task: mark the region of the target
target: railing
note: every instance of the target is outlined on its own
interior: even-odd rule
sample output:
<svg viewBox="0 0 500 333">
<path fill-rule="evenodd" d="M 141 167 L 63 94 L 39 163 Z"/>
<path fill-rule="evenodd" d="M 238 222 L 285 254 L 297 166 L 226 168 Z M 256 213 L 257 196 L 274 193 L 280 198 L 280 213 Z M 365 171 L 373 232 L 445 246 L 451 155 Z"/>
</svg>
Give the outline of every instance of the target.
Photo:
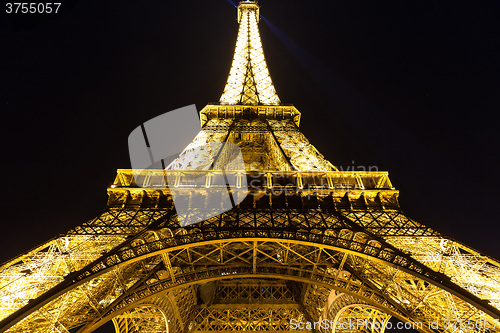
<svg viewBox="0 0 500 333">
<path fill-rule="evenodd" d="M 110 188 L 134 188 L 157 189 L 167 188 L 188 189 L 200 189 L 224 187 L 257 189 L 292 188 L 300 190 L 394 190 L 387 172 L 310 172 L 288 171 L 231 171 L 215 170 L 203 171 L 181 170 L 129 170 L 119 169 L 114 183 Z"/>
<path fill-rule="evenodd" d="M 214 118 L 223 119 L 268 119 L 281 120 L 292 119 L 298 127 L 300 123 L 301 114 L 295 106 L 291 105 L 270 106 L 258 105 L 254 106 L 250 105 L 207 105 L 199 112 L 202 117 L 202 127 L 204 124 L 203 118 L 210 119 Z"/>
</svg>

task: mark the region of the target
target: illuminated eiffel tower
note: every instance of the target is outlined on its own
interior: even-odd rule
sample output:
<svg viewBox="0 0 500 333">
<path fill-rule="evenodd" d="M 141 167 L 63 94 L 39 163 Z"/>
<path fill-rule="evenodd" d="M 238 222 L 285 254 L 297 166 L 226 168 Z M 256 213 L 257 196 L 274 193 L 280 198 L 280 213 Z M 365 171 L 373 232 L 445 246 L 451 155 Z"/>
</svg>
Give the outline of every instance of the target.
<svg viewBox="0 0 500 333">
<path fill-rule="evenodd" d="M 398 205 L 398 192 L 392 185 L 386 172 L 340 172 L 317 151 L 299 131 L 300 113 L 294 106 L 282 106 L 269 75 L 259 33 L 259 7 L 255 1 L 243 1 L 238 8 L 239 30 L 233 62 L 225 89 L 218 105 L 208 105 L 201 111 L 202 131 L 166 170 L 119 170 L 115 182 L 108 190 L 109 199 L 106 210 L 100 216 L 77 227 L 4 264 L 0 269 L 0 332 L 91 332 L 112 319 L 117 332 L 203 332 L 260 331 L 283 332 L 302 327 L 313 332 L 383 332 L 385 323 L 392 317 L 415 323 L 419 332 L 500 332 L 496 319 L 500 318 L 500 263 L 405 216 Z M 210 181 L 223 172 L 216 167 L 209 170 L 191 165 L 218 165 L 192 147 L 212 142 L 234 143 L 240 147 L 245 165 L 245 170 L 224 171 L 238 184 L 248 180 L 250 193 L 237 207 L 197 224 L 182 227 L 178 222 L 170 189 L 165 186 L 164 173 L 175 176 L 175 187 L 186 189 L 184 197 L 194 215 L 199 208 L 215 207 L 221 199 L 210 191 L 217 186 Z M 315 322 L 328 323 L 329 328 L 314 326 Z"/>
</svg>

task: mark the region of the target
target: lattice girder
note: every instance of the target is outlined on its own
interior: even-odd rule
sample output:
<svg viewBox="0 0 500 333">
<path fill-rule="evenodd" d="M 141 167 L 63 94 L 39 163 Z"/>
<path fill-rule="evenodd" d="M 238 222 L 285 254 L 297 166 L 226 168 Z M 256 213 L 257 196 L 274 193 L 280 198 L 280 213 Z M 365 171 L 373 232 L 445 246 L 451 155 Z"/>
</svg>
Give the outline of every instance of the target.
<svg viewBox="0 0 500 333">
<path fill-rule="evenodd" d="M 220 100 L 220 104 L 232 104 L 255 105 L 259 104 L 268 105 L 277 105 L 281 104 L 280 100 L 273 85 L 265 59 L 258 27 L 259 17 L 259 7 L 253 0 L 249 2 L 242 2 L 238 8 L 238 12 L 239 30 L 232 64 L 226 86 Z"/>
<path fill-rule="evenodd" d="M 305 312 L 309 316 L 311 322 L 316 321 L 321 321 L 322 317 L 322 313 L 325 311 L 325 307 L 328 305 L 327 302 L 328 298 L 332 291 L 331 288 L 328 288 L 314 284 L 304 284 L 301 297 Z"/>
<path fill-rule="evenodd" d="M 339 278 L 337 273 L 333 270 L 331 274 L 318 269 L 316 274 L 311 274 L 311 269 L 292 268 L 289 264 L 286 268 L 281 265 L 270 266 L 269 264 L 263 267 L 259 266 L 255 272 L 251 266 L 232 266 L 222 265 L 218 268 L 208 269 L 203 270 L 199 268 L 193 270 L 189 270 L 183 275 L 177 276 L 175 284 L 169 279 L 163 281 L 159 281 L 153 285 L 145 286 L 133 293 L 129 293 L 126 299 L 121 300 L 123 305 L 116 305 L 115 311 L 121 311 L 121 306 L 134 303 L 134 299 L 140 299 L 145 297 L 152 290 L 168 290 L 168 288 L 176 288 L 177 285 L 182 283 L 193 284 L 221 279 L 238 277 L 285 278 L 284 279 L 321 285 L 355 295 L 357 298 L 361 298 L 375 306 L 382 308 L 399 318 L 409 320 L 406 316 L 396 312 L 397 308 L 389 308 L 381 306 L 381 304 L 392 305 L 385 301 L 381 293 L 374 293 L 370 283 L 364 283 L 353 275 L 350 275 L 347 281 L 345 277 Z M 414 313 L 412 315 L 423 322 L 435 320 L 441 308 L 438 302 L 433 310 L 428 304 L 420 304 L 419 306 L 426 308 L 426 313 L 420 316 Z M 369 276 L 375 283 L 388 278 L 387 276 L 380 273 L 374 272 L 375 280 L 373 276 Z M 345 265 L 344 272 L 355 272 L 357 270 Z M 408 277 L 403 276 L 401 281 L 396 281 L 398 283 L 404 282 Z M 432 286 L 427 292 L 432 292 Z M 364 271 L 358 271 L 359 275 Z M 412 307 L 408 307 L 409 312 Z M 324 284 L 328 282 L 331 284 Z"/>
<path fill-rule="evenodd" d="M 214 306 L 208 307 L 199 307 L 196 311 L 195 317 L 193 319 L 191 329 L 187 332 L 222 332 L 245 331 L 259 331 L 290 332 L 290 322 L 294 319 L 300 321 L 304 321 L 304 316 L 296 306 L 264 305 L 260 307 L 237 306 L 221 307 Z"/>
<path fill-rule="evenodd" d="M 114 318 L 113 321 L 116 333 L 163 333 L 168 332 L 168 320 L 164 312 L 160 308 L 149 305 L 143 305 Z"/>
<path fill-rule="evenodd" d="M 370 333 L 381 333 L 385 332 L 386 325 L 391 316 L 380 309 L 372 306 L 365 302 L 350 295 L 339 293 L 332 293 L 333 298 L 329 302 L 325 317 L 330 320 L 330 330 L 324 332 L 340 333 L 343 332 L 352 332 L 354 327 L 356 331 Z"/>
<path fill-rule="evenodd" d="M 213 304 L 253 304 L 257 303 L 262 304 L 299 304 L 299 298 L 298 296 L 300 289 L 299 285 L 280 280 L 237 279 L 235 280 L 223 280 L 216 284 L 215 299 Z"/>
<path fill-rule="evenodd" d="M 364 305 L 351 305 L 341 310 L 339 316 L 334 319 L 332 325 L 334 329 L 332 333 L 349 333 L 354 331 L 350 328 L 356 323 L 356 332 L 369 333 L 384 333 L 387 326 L 387 323 L 391 316 L 384 313 L 377 309 L 376 308 Z M 423 331 L 432 332 L 429 330 L 421 330 Z"/>
<path fill-rule="evenodd" d="M 256 1 L 243 1 L 238 8 L 239 31 L 231 71 L 219 105 L 208 105 L 200 113 L 202 129 L 189 146 L 164 170 L 119 170 L 115 181 L 108 191 L 109 199 L 106 211 L 95 219 L 83 224 L 0 267 L 0 332 L 67 332 L 79 328 L 81 333 L 90 332 L 112 319 L 118 332 L 148 331 L 193 332 L 247 330 L 290 331 L 290 319 L 313 321 L 331 317 L 337 322 L 360 316 L 376 323 L 386 323 L 389 316 L 426 323 L 440 320 L 439 332 L 487 333 L 500 331 L 493 318 L 500 318 L 500 263 L 404 216 L 399 207 L 397 190 L 392 186 L 387 172 L 341 172 L 320 154 L 298 129 L 301 114 L 295 107 L 281 105 L 267 68 L 258 29 L 259 9 Z M 221 188 L 227 191 L 230 184 L 211 184 L 212 176 L 230 175 L 239 185 L 244 179 L 250 184 L 248 197 L 235 209 L 222 213 L 213 205 Z M 167 174 L 174 177 L 179 197 L 188 202 L 193 216 L 216 216 L 197 224 L 181 228 L 176 214 L 171 190 L 166 184 Z M 226 169 L 214 143 L 231 143 L 240 146 L 245 166 L 234 170 Z M 484 324 L 473 329 L 442 326 L 446 321 L 462 319 Z M 212 284 L 219 285 L 215 297 L 197 298 L 197 292 Z M 343 295 L 330 303 L 332 292 Z M 245 282 L 245 289 L 232 284 L 236 281 Z"/>
<path fill-rule="evenodd" d="M 280 264 L 292 267 L 294 262 L 309 266 L 322 275 L 326 273 L 330 265 L 341 263 L 342 253 L 349 253 L 349 263 L 354 267 L 359 266 L 359 261 L 352 259 L 360 255 L 380 265 L 386 272 L 391 266 L 396 271 L 404 271 L 416 281 L 415 286 L 437 286 L 461 296 L 467 295 L 469 302 L 476 302 L 472 296 L 447 280 L 444 274 L 432 271 L 382 240 L 373 236 L 350 221 L 334 214 L 311 210 L 305 211 L 290 211 L 245 210 L 228 212 L 190 228 L 179 228 L 173 219 L 165 219 L 158 226 L 163 228 L 161 232 L 171 237 L 157 239 L 144 232 L 142 241 L 136 241 L 103 257 L 87 268 L 81 271 L 73 281 L 74 285 L 82 283 L 111 269 L 117 265 L 121 266 L 168 251 L 172 266 L 193 268 L 205 265 L 245 265 L 252 268 L 267 265 L 273 262 L 275 256 L 280 258 Z M 259 245 L 258 260 L 251 259 L 255 241 Z M 224 253 L 222 257 L 214 257 L 212 253 Z M 276 239 L 287 239 L 291 245 Z M 413 300 L 420 302 L 417 295 L 413 295 Z M 71 289 L 73 284 L 67 284 L 65 289 Z M 356 273 L 364 273 L 361 268 Z"/>
<path fill-rule="evenodd" d="M 208 106 L 200 112 L 202 119 L 207 119 L 202 129 L 192 142 L 180 153 L 179 157 L 168 166 L 166 170 L 209 170 L 212 166 L 216 171 L 224 168 L 213 162 L 217 152 L 211 150 L 210 144 L 228 142 L 238 145 L 241 149 L 246 170 L 275 171 L 275 170 L 286 171 L 292 170 L 314 172 L 339 171 L 336 167 L 326 160 L 298 129 L 297 124 L 300 114 L 294 107 L 280 107 L 247 107 Z M 214 113 L 218 116 L 221 112 L 225 118 L 213 118 Z M 264 158 L 270 155 L 274 158 Z"/>
<path fill-rule="evenodd" d="M 384 298 L 388 293 L 387 286 L 383 285 L 377 277 L 366 273 L 365 269 L 369 264 L 375 273 L 378 266 L 381 272 L 398 272 L 405 277 L 404 281 L 412 280 L 410 291 L 405 291 L 415 308 L 409 309 L 415 317 L 418 306 L 434 308 L 443 303 L 442 298 L 451 298 L 445 291 L 441 298 L 429 304 L 422 305 L 422 295 L 439 290 L 448 290 L 461 297 L 468 296 L 468 302 L 476 302 L 471 295 L 447 280 L 444 274 L 429 269 L 409 256 L 363 229 L 349 220 L 332 212 L 328 214 L 322 211 L 258 210 L 238 210 L 225 213 L 217 217 L 189 228 L 180 228 L 173 219 L 164 219 L 158 225 L 161 229 L 156 233 L 146 232 L 124 247 L 104 256 L 85 269 L 80 271 L 72 283 L 66 284 L 60 295 L 77 285 L 95 278 L 116 266 L 125 267 L 130 263 L 163 253 L 168 253 L 172 267 L 179 267 L 174 277 L 176 283 L 186 282 L 184 274 L 195 279 L 203 276 L 188 271 L 207 265 L 233 267 L 238 270 L 250 268 L 252 272 L 261 267 L 277 264 L 289 266 L 295 274 L 301 276 L 301 270 L 292 269 L 294 264 L 299 264 L 325 277 L 329 270 L 340 264 L 344 255 L 349 254 L 343 266 L 351 265 L 350 272 L 362 276 L 373 284 L 377 284 L 380 292 L 377 297 Z M 435 311 L 427 310 L 420 314 L 424 319 L 430 316 L 436 316 Z M 401 302 L 396 293 L 388 299 L 397 304 Z M 457 313 L 463 315 L 472 309 L 467 306 Z M 158 239 L 152 236 L 161 232 L 165 237 Z M 207 272 L 224 273 L 215 268 Z M 166 275 L 168 280 L 172 280 L 172 272 Z M 254 252 L 259 256 L 255 261 L 252 257 Z M 451 296 L 452 303 L 461 303 Z M 58 294 L 53 294 L 44 304 Z M 36 300 L 41 302 L 43 295 Z"/>
</svg>

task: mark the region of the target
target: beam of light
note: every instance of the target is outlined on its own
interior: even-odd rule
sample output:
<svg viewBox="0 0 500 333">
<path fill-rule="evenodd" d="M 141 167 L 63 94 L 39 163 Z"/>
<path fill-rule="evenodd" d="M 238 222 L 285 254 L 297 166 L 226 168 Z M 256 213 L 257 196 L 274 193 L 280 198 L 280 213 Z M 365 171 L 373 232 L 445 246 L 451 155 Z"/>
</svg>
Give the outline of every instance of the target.
<svg viewBox="0 0 500 333">
<path fill-rule="evenodd" d="M 237 8 L 237 5 L 231 0 L 225 0 L 233 6 L 233 7 Z"/>
<path fill-rule="evenodd" d="M 374 133 L 373 124 L 384 124 L 383 128 L 390 127 L 396 136 L 405 137 L 413 135 L 409 129 L 404 127 L 398 123 L 396 119 L 384 110 L 370 102 L 360 93 L 341 78 L 321 60 L 309 52 L 298 43 L 277 27 L 269 20 L 261 15 L 261 18 L 282 43 L 290 52 L 304 70 L 306 74 L 310 76 L 318 88 L 322 89 L 327 98 L 336 104 L 339 103 L 342 107 L 341 112 L 326 112 L 326 115 L 334 121 L 339 121 L 339 117 L 351 123 L 355 127 L 369 132 L 366 133 Z M 382 131 L 381 127 L 378 131 Z"/>
<path fill-rule="evenodd" d="M 368 101 L 363 95 L 344 81 L 319 59 L 310 53 L 276 26 L 269 20 L 261 15 L 259 16 L 290 52 L 304 70 L 313 80 L 317 87 L 320 87 L 330 100 L 340 102 L 342 109 L 338 113 L 335 106 L 331 112 L 324 112 L 334 123 L 344 120 L 349 122 L 351 127 L 357 129 L 357 133 L 365 140 L 371 140 L 375 135 L 382 144 L 392 147 L 396 144 L 390 139 L 398 137 L 400 141 L 411 142 L 421 142 L 421 136 L 408 127 L 403 125 L 393 116 L 381 108 Z M 456 168 L 453 162 L 443 155 L 438 156 L 436 151 L 432 148 L 433 142 L 425 144 L 413 145 L 415 157 L 420 154 L 427 156 L 427 160 L 440 163 L 449 170 L 454 170 L 464 176 L 463 172 Z M 403 166 L 414 167 L 411 163 L 412 159 L 400 158 L 399 163 Z M 393 156 L 385 156 L 385 152 L 378 158 L 393 158 Z M 386 135 L 388 130 L 392 132 L 390 136 Z M 472 184 L 463 184 L 463 186 L 472 186 Z M 468 182 L 467 177 L 463 180 Z"/>
<path fill-rule="evenodd" d="M 353 99 L 358 103 L 363 104 L 361 109 L 358 104 L 352 111 L 355 118 L 361 116 L 366 117 L 368 113 L 373 113 L 368 111 L 377 108 L 366 100 L 367 99 L 345 82 L 317 57 L 313 55 L 305 49 L 294 40 L 277 27 L 270 21 L 261 15 L 261 19 L 267 24 L 273 33 L 274 33 L 309 76 L 314 80 L 318 87 L 321 87 L 327 96 L 337 99 L 342 96 Z M 378 114 L 382 110 L 377 110 Z"/>
</svg>

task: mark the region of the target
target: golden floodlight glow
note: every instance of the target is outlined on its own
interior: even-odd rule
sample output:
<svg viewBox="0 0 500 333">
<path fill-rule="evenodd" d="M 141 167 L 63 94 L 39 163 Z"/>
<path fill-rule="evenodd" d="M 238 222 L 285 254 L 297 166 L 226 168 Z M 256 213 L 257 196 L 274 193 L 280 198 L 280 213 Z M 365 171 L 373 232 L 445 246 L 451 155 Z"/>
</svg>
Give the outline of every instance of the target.
<svg viewBox="0 0 500 333">
<path fill-rule="evenodd" d="M 234 105 L 238 104 L 251 105 L 278 105 L 281 103 L 275 89 L 269 73 L 263 51 L 261 39 L 258 26 L 259 18 L 259 6 L 254 2 L 242 3 L 238 6 L 239 29 L 235 51 L 232 65 L 226 86 L 220 100 L 220 104 Z"/>
<path fill-rule="evenodd" d="M 328 321 L 330 329 L 320 331 L 383 333 L 393 316 L 408 323 L 437 324 L 435 328 L 423 327 L 420 332 L 487 333 L 500 332 L 500 262 L 407 217 L 399 207 L 398 192 L 385 171 L 361 170 L 341 171 L 325 158 L 307 139 L 299 129 L 301 114 L 295 107 L 281 105 L 267 69 L 258 28 L 259 8 L 255 1 L 243 1 L 238 8 L 239 32 L 231 71 L 219 105 L 207 105 L 200 113 L 201 131 L 167 168 L 158 170 L 118 170 L 115 181 L 107 190 L 109 199 L 105 211 L 100 215 L 0 266 L 0 333 L 51 332 L 90 333 L 109 321 L 113 321 L 116 332 L 187 333 L 262 331 L 281 333 L 293 331 L 292 323 Z M 183 226 L 179 222 L 179 202 L 184 203 L 191 214 L 200 218 L 198 223 Z M 233 202 L 241 186 L 250 192 L 238 205 Z M 232 194 L 233 207 L 222 211 L 222 200 L 228 193 Z M 368 326 L 350 330 L 332 328 L 361 322 Z M 231 162 L 242 157 L 244 165 Z M 232 150 L 229 146 L 237 146 L 242 152 Z"/>
</svg>

